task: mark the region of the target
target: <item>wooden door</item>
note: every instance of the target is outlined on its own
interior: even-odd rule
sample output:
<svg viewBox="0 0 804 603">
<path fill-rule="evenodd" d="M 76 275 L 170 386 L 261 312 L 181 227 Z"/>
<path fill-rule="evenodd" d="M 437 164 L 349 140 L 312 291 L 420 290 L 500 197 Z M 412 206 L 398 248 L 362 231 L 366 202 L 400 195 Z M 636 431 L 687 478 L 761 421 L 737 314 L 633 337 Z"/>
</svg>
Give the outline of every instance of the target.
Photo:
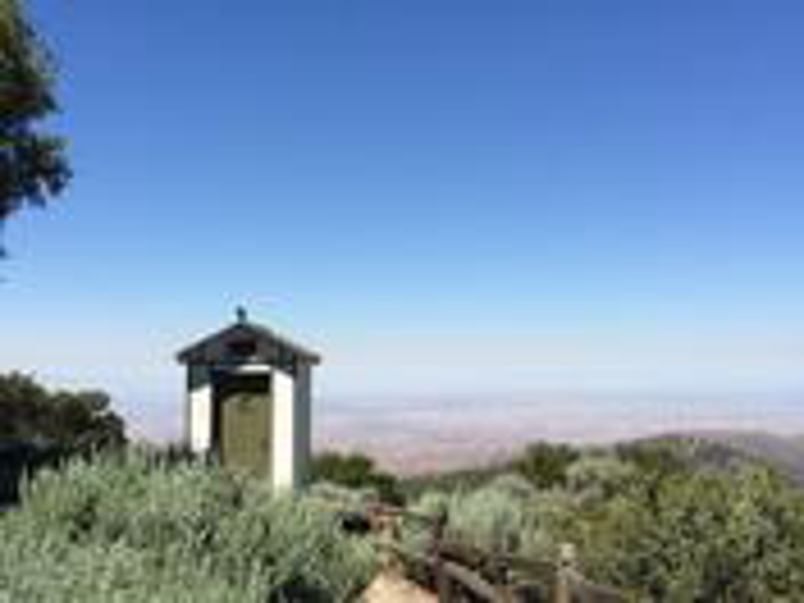
<svg viewBox="0 0 804 603">
<path fill-rule="evenodd" d="M 222 463 L 228 467 L 248 472 L 260 476 L 270 477 L 272 400 L 270 384 L 270 375 L 225 375 L 218 384 L 216 397 L 219 449 Z"/>
</svg>

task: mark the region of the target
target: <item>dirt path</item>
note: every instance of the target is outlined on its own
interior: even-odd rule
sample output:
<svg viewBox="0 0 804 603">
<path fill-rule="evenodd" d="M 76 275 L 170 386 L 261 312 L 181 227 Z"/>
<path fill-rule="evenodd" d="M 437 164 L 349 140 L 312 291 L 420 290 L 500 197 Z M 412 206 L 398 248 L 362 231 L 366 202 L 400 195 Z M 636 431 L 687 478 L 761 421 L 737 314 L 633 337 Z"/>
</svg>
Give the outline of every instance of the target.
<svg viewBox="0 0 804 603">
<path fill-rule="evenodd" d="M 362 603 L 437 603 L 437 597 L 413 583 L 390 571 L 385 571 L 376 578 L 363 594 Z"/>
</svg>

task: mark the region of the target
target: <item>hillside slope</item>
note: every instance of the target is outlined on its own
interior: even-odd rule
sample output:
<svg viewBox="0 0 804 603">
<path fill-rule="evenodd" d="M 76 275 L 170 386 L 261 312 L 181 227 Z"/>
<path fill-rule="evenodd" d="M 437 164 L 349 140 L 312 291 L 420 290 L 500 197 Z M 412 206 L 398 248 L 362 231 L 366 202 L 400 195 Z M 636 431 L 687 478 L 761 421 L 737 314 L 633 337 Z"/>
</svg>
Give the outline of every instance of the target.
<svg viewBox="0 0 804 603">
<path fill-rule="evenodd" d="M 716 430 L 704 430 L 670 434 L 649 440 L 673 439 L 695 441 L 702 447 L 700 453 L 704 454 L 709 443 L 708 453 L 714 453 L 716 449 L 726 453 L 729 449 L 737 454 L 769 464 L 789 476 L 797 483 L 804 484 L 804 436 L 785 436 L 763 432 Z"/>
</svg>

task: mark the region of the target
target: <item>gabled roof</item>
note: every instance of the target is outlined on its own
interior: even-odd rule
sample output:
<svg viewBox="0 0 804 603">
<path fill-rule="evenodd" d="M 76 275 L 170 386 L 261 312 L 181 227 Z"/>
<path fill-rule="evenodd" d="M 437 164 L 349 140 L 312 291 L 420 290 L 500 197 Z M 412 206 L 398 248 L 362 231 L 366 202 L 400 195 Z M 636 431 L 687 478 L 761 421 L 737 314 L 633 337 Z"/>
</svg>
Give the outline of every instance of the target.
<svg viewBox="0 0 804 603">
<path fill-rule="evenodd" d="M 187 364 L 200 359 L 209 361 L 210 350 L 221 346 L 225 347 L 228 342 L 249 338 L 277 348 L 284 353 L 308 364 L 320 364 L 321 358 L 317 353 L 310 350 L 267 327 L 252 322 L 244 318 L 242 318 L 233 324 L 219 331 L 208 336 L 185 348 L 177 354 L 177 360 L 181 363 Z"/>
</svg>

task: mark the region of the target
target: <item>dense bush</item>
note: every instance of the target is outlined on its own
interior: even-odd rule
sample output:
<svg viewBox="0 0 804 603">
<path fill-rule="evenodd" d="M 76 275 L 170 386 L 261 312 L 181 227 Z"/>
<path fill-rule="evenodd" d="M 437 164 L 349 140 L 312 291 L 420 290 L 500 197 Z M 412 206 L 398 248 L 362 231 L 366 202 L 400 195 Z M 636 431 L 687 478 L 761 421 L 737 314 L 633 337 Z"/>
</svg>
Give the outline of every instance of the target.
<svg viewBox="0 0 804 603">
<path fill-rule="evenodd" d="M 330 508 L 312 497 L 272 494 L 264 484 L 198 464 L 168 464 L 139 452 L 89 461 L 72 461 L 63 471 L 44 471 L 25 488 L 22 506 L 0 517 L 0 600 L 23 601 L 180 601 L 239 602 L 276 600 L 335 601 L 348 600 L 374 572 L 374 555 L 365 542 L 348 538 L 339 531 Z"/>
<path fill-rule="evenodd" d="M 502 464 L 479 467 L 453 470 L 445 472 L 438 472 L 407 476 L 400 481 L 400 488 L 407 500 L 415 500 L 427 493 L 438 492 L 445 493 L 472 490 L 483 486 L 496 476 L 507 471 L 507 466 Z"/>
<path fill-rule="evenodd" d="M 658 496 L 647 498 L 636 493 L 613 498 L 599 509 L 597 521 L 586 547 L 591 571 L 612 582 L 623 585 L 637 585 L 643 594 L 657 600 L 682 601 L 748 601 L 801 600 L 804 595 L 804 495 L 763 467 L 745 467 L 732 474 L 708 470 L 695 472 L 686 478 L 674 478 L 663 482 Z"/>
<path fill-rule="evenodd" d="M 20 440 L 0 440 L 0 508 L 15 504 L 19 501 L 19 486 L 25 476 L 35 473 L 40 467 L 55 466 L 68 457 L 69 451 L 62 447 L 51 443 Z"/>
<path fill-rule="evenodd" d="M 524 476 L 540 488 L 550 488 L 556 486 L 562 486 L 566 483 L 567 475 L 567 469 L 579 458 L 579 452 L 571 446 L 560 444 L 553 444 L 545 442 L 538 442 L 528 447 L 516 458 L 511 462 L 511 469 Z"/>
<path fill-rule="evenodd" d="M 51 466 L 75 454 L 85 455 L 122 446 L 125 442 L 124 421 L 111 409 L 109 396 L 102 392 L 94 391 L 71 392 L 47 389 L 31 377 L 17 373 L 0 376 L 0 507 L 18 501 L 18 486 L 23 475 L 32 473 L 42 466 Z"/>
<path fill-rule="evenodd" d="M 318 454 L 313 460 L 313 480 L 334 484 L 354 489 L 365 489 L 374 490 L 381 501 L 393 503 L 402 503 L 403 499 L 396 477 L 379 469 L 373 459 L 361 453 L 342 453 L 331 451 Z"/>
<path fill-rule="evenodd" d="M 562 542 L 576 544 L 584 573 L 598 582 L 621 587 L 639 600 L 674 601 L 682 602 L 804 600 L 804 492 L 762 465 L 743 460 L 721 458 L 696 465 L 697 453 L 684 444 L 675 449 L 665 444 L 656 448 L 577 452 L 575 461 L 566 466 L 550 488 L 540 488 L 516 475 L 502 475 L 479 487 L 431 490 L 417 499 L 413 508 L 424 513 L 448 512 L 447 537 L 490 550 L 504 550 L 546 560 L 556 560 Z M 426 542 L 412 533 L 406 535 L 409 546 L 421 546 Z"/>
<path fill-rule="evenodd" d="M 17 373 L 0 376 L 0 440 L 4 439 L 45 441 L 80 451 L 91 451 L 112 446 L 117 446 L 125 442 L 125 432 L 123 420 L 112 410 L 110 397 L 102 391 L 80 391 L 74 392 L 47 389 L 29 376 Z"/>
<path fill-rule="evenodd" d="M 447 521 L 445 538 L 491 552 L 510 553 L 552 559 L 557 553 L 560 543 L 569 536 L 568 527 L 573 517 L 573 500 L 564 493 L 557 490 L 539 491 L 528 481 L 518 475 L 504 474 L 490 480 L 486 485 L 475 489 L 453 490 L 449 492 L 434 490 L 421 496 L 412 506 L 415 512 L 431 516 L 446 512 Z M 409 546 L 422 549 L 427 543 L 427 536 L 414 526 L 406 535 Z"/>
<path fill-rule="evenodd" d="M 569 491 L 585 502 L 600 501 L 608 499 L 616 495 L 625 493 L 638 482 L 639 476 L 636 466 L 611 454 L 588 454 L 579 458 L 576 462 L 569 466 L 566 472 L 566 486 Z"/>
</svg>

